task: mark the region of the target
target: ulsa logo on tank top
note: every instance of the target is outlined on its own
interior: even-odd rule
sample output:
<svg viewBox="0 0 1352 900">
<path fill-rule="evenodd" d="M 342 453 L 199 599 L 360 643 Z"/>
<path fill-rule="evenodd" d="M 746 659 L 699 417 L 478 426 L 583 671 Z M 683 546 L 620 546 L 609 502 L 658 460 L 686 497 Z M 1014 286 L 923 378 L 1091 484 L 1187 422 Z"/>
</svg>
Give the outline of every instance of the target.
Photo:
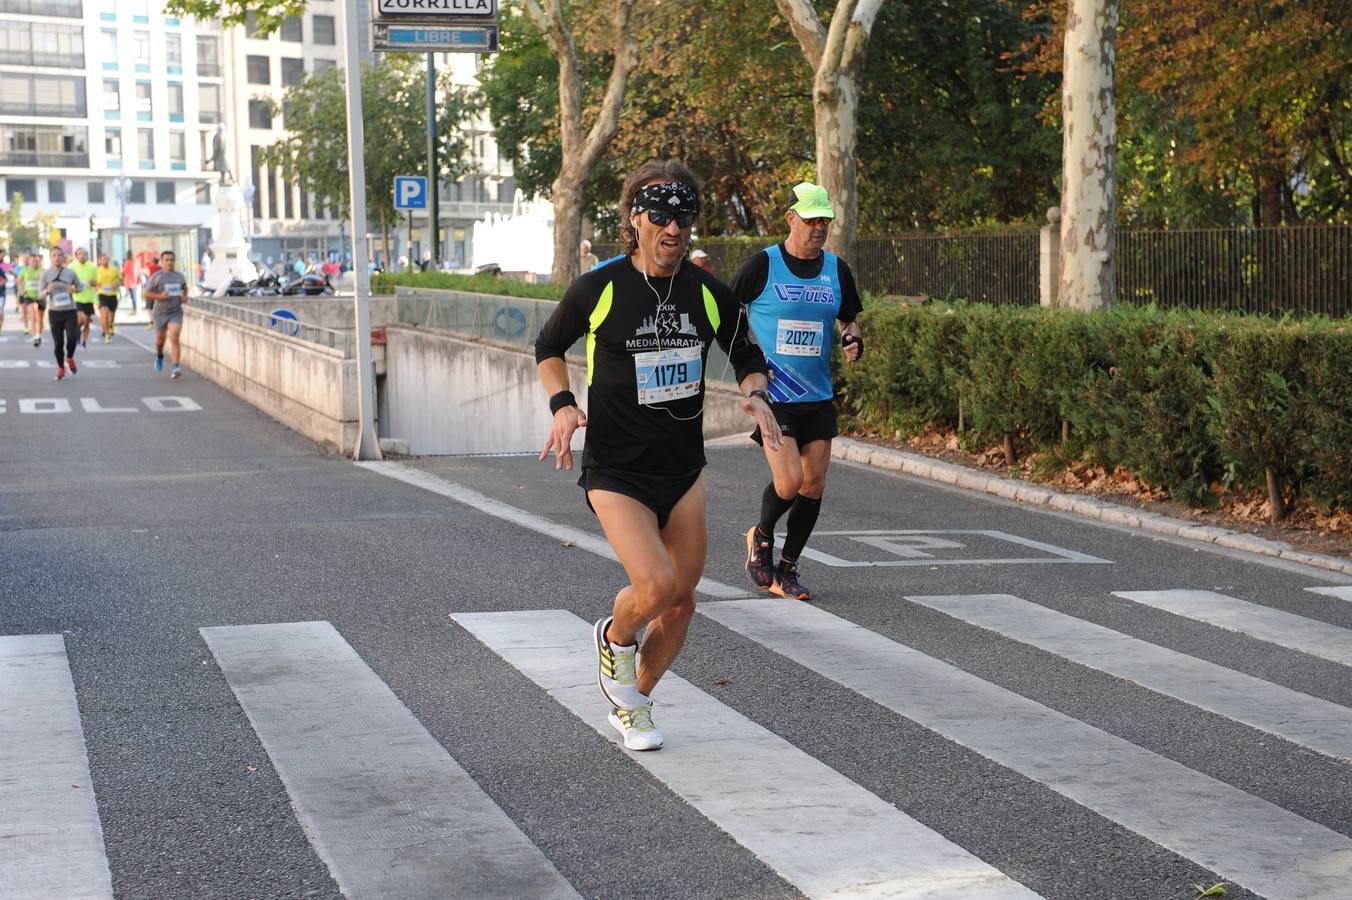
<svg viewBox="0 0 1352 900">
<path fill-rule="evenodd" d="M 829 304 L 834 303 L 835 299 L 832 288 L 814 285 L 788 284 L 775 284 L 774 287 L 780 301 L 790 303 L 802 302 L 811 303 Z"/>
</svg>

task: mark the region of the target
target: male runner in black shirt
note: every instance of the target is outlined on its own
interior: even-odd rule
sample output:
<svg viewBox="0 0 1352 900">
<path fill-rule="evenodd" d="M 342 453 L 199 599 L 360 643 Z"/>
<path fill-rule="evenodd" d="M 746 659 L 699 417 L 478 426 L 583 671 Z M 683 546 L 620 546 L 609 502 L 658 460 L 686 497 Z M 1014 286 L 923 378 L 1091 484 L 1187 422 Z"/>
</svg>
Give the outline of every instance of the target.
<svg viewBox="0 0 1352 900">
<path fill-rule="evenodd" d="M 624 255 L 574 280 L 537 340 L 535 356 L 555 421 L 540 458 L 554 452 L 557 468 L 572 468 L 571 438 L 576 428 L 587 427 L 579 482 L 631 582 L 616 595 L 612 615 L 597 621 L 594 631 L 601 691 L 613 708 L 609 720 L 633 750 L 660 749 L 663 738 L 652 722 L 650 693 L 682 646 L 695 605 L 695 588 L 703 572 L 707 541 L 702 420 L 706 355 L 714 339 L 727 351 L 743 394 L 742 409 L 756 420 L 770 446 L 778 446 L 780 433 L 767 402 L 764 358 L 751 342 L 739 307 L 727 286 L 683 259 L 700 206 L 695 178 L 683 163 L 648 162 L 627 177 L 620 203 Z M 579 408 L 569 386 L 564 353 L 585 334 L 587 341 L 589 415 Z M 646 626 L 641 659 L 637 651 L 638 632 Z"/>
</svg>

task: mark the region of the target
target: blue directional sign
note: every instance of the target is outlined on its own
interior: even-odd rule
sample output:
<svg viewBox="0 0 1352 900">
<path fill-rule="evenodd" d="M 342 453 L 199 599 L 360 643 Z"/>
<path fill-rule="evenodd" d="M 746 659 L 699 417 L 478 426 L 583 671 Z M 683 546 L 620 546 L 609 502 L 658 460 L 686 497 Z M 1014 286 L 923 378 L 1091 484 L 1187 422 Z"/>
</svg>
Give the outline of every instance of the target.
<svg viewBox="0 0 1352 900">
<path fill-rule="evenodd" d="M 395 209 L 400 211 L 423 210 L 427 208 L 428 196 L 427 177 L 419 176 L 397 176 L 394 180 L 394 191 Z"/>
<path fill-rule="evenodd" d="M 372 23 L 372 49 L 379 52 L 421 52 L 425 51 L 490 53 L 498 50 L 498 27 L 494 25 L 397 24 L 377 21 Z"/>
</svg>

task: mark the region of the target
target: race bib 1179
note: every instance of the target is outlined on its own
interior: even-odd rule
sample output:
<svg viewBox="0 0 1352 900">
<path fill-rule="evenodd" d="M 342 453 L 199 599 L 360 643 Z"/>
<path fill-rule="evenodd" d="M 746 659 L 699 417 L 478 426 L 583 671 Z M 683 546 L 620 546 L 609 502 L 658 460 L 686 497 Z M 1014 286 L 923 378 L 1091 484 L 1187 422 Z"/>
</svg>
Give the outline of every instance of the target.
<svg viewBox="0 0 1352 900">
<path fill-rule="evenodd" d="M 698 395 L 702 376 L 702 349 L 699 345 L 635 354 L 634 359 L 638 402 L 642 405 L 661 403 Z"/>
</svg>

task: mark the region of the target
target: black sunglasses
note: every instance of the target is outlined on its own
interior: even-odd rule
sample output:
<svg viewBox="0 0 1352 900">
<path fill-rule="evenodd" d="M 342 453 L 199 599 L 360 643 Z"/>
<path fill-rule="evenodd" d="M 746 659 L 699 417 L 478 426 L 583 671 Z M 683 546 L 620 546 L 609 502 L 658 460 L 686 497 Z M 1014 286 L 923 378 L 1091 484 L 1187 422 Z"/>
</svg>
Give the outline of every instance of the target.
<svg viewBox="0 0 1352 900">
<path fill-rule="evenodd" d="M 651 209 L 646 211 L 649 221 L 657 227 L 665 227 L 674 219 L 680 228 L 684 229 L 692 226 L 697 217 L 697 213 L 687 213 L 675 214 L 662 210 Z"/>
</svg>

